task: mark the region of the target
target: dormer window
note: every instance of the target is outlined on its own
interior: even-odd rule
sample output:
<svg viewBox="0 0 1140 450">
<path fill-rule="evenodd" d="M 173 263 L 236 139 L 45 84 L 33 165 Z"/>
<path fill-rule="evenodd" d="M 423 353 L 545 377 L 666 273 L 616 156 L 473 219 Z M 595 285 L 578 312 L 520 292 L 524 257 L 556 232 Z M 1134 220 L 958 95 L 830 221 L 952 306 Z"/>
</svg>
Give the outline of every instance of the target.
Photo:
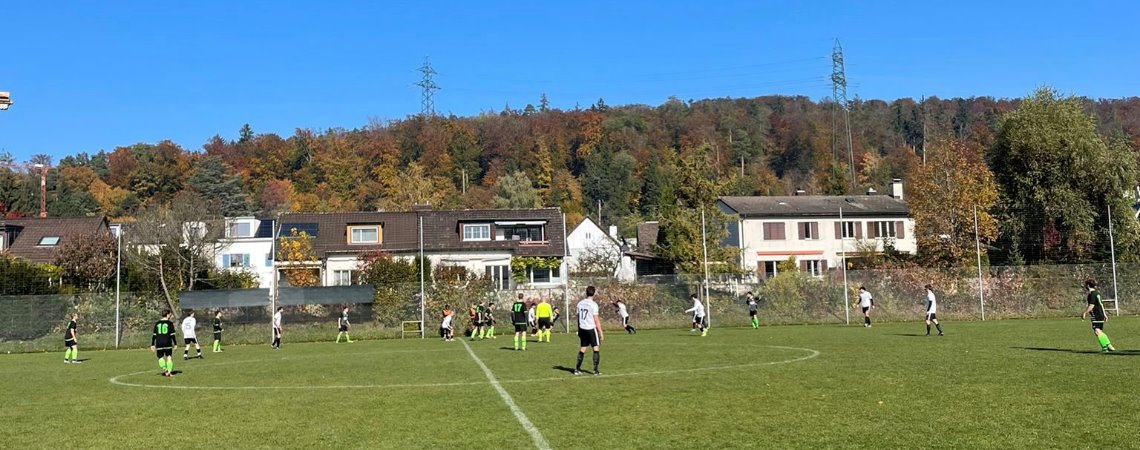
<svg viewBox="0 0 1140 450">
<path fill-rule="evenodd" d="M 60 237 L 58 236 L 45 236 L 40 239 L 38 246 L 55 246 L 58 244 Z"/>
<path fill-rule="evenodd" d="M 463 241 L 486 241 L 490 240 L 490 224 L 463 224 Z"/>
<path fill-rule="evenodd" d="M 230 224 L 229 229 L 229 237 L 234 238 L 245 238 L 253 236 L 252 224 L 248 222 L 235 222 Z"/>
<path fill-rule="evenodd" d="M 544 226 L 546 222 L 540 221 L 519 221 L 515 222 L 496 222 L 495 240 L 535 241 L 545 241 Z"/>
<path fill-rule="evenodd" d="M 376 244 L 380 243 L 380 226 L 376 225 L 366 225 L 364 226 L 349 226 L 348 228 L 349 244 Z"/>
</svg>

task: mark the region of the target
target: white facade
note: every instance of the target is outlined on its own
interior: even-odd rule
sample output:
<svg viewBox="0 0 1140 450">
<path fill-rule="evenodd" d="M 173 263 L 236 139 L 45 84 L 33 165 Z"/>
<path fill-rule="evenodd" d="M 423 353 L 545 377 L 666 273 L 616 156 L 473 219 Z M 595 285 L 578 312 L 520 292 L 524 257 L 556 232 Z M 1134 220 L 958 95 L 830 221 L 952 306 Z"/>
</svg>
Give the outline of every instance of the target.
<svg viewBox="0 0 1140 450">
<path fill-rule="evenodd" d="M 584 258 L 601 257 L 611 257 L 615 260 L 616 266 L 613 276 L 625 280 L 632 280 L 635 275 L 632 260 L 623 254 L 621 246 L 617 240 L 616 227 L 611 227 L 609 235 L 604 231 L 587 216 L 567 237 L 567 265 L 572 270 L 578 270 L 577 264 Z"/>
<path fill-rule="evenodd" d="M 794 257 L 800 270 L 816 275 L 820 275 L 830 269 L 841 267 L 841 259 L 863 250 L 883 251 L 885 242 L 892 242 L 897 251 L 914 254 L 917 250 L 917 243 L 914 236 L 914 220 L 906 217 L 861 217 L 840 219 L 836 217 L 780 217 L 744 218 L 738 222 L 741 249 L 742 269 L 753 271 L 759 278 L 774 275 L 776 264 Z"/>
<path fill-rule="evenodd" d="M 262 221 L 252 217 L 227 218 L 226 236 L 217 253 L 215 263 L 224 270 L 239 271 L 246 271 L 254 274 L 259 278 L 259 288 L 272 288 L 272 282 L 274 262 L 272 256 L 273 246 L 272 237 L 255 237 Z"/>
<path fill-rule="evenodd" d="M 477 252 L 425 253 L 425 257 L 431 262 L 431 267 L 437 267 L 441 265 L 460 266 L 477 275 L 492 278 L 499 289 L 509 289 L 513 287 L 511 268 L 512 253 L 506 251 L 501 252 Z M 355 253 L 343 255 L 331 255 L 323 261 L 322 278 L 322 285 L 327 286 L 347 285 L 352 283 L 360 268 L 360 261 Z M 555 270 L 540 270 L 528 272 L 528 285 L 532 287 L 550 287 L 564 284 L 565 262 L 562 268 Z M 407 260 L 413 260 L 416 255 L 410 254 L 400 254 L 394 256 Z M 432 280 L 429 272 L 427 282 Z"/>
</svg>

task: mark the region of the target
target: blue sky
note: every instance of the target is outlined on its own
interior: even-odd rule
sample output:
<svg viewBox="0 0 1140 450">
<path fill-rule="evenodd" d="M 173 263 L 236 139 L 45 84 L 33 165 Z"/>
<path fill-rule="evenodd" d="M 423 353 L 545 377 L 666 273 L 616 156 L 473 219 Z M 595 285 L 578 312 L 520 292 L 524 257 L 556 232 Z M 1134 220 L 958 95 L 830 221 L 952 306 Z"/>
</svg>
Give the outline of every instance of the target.
<svg viewBox="0 0 1140 450">
<path fill-rule="evenodd" d="M 782 1 L 668 2 L 520 2 L 215 1 L 211 2 L 6 2 L 3 13 L 4 43 L 0 45 L 0 90 L 11 91 L 15 106 L 0 114 L 0 148 L 21 161 L 38 152 L 61 156 L 168 138 L 194 151 L 215 133 L 232 140 L 244 122 L 257 131 L 290 135 L 295 128 L 361 127 L 374 120 L 398 119 L 420 111 L 417 69 L 429 55 L 442 88 L 435 96 L 436 111 L 465 115 L 535 103 L 543 92 L 556 108 L 586 107 L 603 97 L 607 104 L 660 104 L 668 98 L 747 97 L 772 94 L 829 96 L 830 53 L 835 37 L 845 46 L 850 96 L 887 99 L 928 95 L 1018 97 L 1045 83 L 1065 92 L 1100 98 L 1140 96 L 1139 2 L 1111 1 L 1085 2 L 808 2 Z"/>
</svg>

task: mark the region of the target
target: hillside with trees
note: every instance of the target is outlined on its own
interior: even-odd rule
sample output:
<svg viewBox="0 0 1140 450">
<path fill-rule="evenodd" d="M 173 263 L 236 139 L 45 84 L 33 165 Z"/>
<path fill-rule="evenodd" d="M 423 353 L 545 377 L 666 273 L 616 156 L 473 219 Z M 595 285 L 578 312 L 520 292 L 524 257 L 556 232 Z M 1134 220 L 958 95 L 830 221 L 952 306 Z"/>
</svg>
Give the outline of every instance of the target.
<svg viewBox="0 0 1140 450">
<path fill-rule="evenodd" d="M 965 218 L 976 204 L 983 208 L 986 240 L 1002 250 L 995 258 L 1016 263 L 1077 262 L 1103 258 L 1106 219 L 1101 212 L 1110 204 L 1125 217 L 1131 216 L 1130 201 L 1121 196 L 1136 185 L 1136 149 L 1140 147 L 1140 98 L 1101 100 L 1066 97 L 1044 88 L 1023 99 L 968 98 L 882 101 L 856 99 L 850 106 L 854 171 L 849 166 L 842 114 L 833 103 L 800 96 L 770 96 L 737 99 L 669 100 L 658 106 L 635 105 L 609 106 L 602 99 L 587 108 L 551 109 L 543 97 L 534 105 L 468 117 L 414 116 L 355 129 L 297 130 L 288 137 L 241 127 L 236 141 L 215 136 L 196 149 L 172 142 L 141 143 L 93 153 L 75 153 L 54 163 L 44 154 L 22 163 L 6 157 L 0 170 L 0 205 L 7 216 L 35 215 L 39 208 L 39 171 L 31 165 L 47 163 L 48 215 L 56 216 L 106 215 L 115 220 L 131 220 L 150 207 L 161 207 L 184 195 L 199 199 L 209 215 L 271 215 L 284 211 L 400 210 L 421 202 L 444 208 L 559 206 L 572 226 L 587 214 L 629 232 L 639 221 L 662 220 L 666 237 L 693 238 L 684 226 L 696 208 L 709 207 L 718 195 L 787 195 L 800 188 L 811 194 L 841 194 L 885 189 L 892 178 L 903 178 L 915 200 L 919 227 L 963 226 L 960 220 L 941 220 L 937 212 L 948 207 L 962 209 L 954 217 Z M 954 265 L 974 254 L 957 231 L 952 244 L 931 253 L 929 264 Z M 970 195 L 941 192 L 956 181 L 993 190 Z M 1138 238 L 1116 239 L 1126 258 L 1135 258 Z M 684 251 L 668 245 L 662 252 L 681 262 Z M 1117 224 L 1127 233 L 1136 228 L 1133 220 Z M 945 244 L 934 239 L 928 250 Z"/>
</svg>

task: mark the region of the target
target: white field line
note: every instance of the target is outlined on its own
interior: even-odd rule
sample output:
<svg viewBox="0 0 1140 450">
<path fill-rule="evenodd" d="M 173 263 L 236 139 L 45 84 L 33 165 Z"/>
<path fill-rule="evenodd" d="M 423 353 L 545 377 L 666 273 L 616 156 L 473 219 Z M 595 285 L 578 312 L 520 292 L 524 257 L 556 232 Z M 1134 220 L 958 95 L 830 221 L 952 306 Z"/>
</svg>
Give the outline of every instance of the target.
<svg viewBox="0 0 1140 450">
<path fill-rule="evenodd" d="M 404 383 L 382 384 L 329 385 L 281 386 L 191 386 L 132 383 L 122 379 L 145 374 L 155 374 L 158 370 L 145 370 L 111 377 L 108 381 L 113 384 L 132 387 L 189 390 L 316 390 L 339 389 L 413 388 L 458 387 L 491 384 L 487 381 L 438 383 Z M 762 346 L 764 347 L 809 352 L 804 356 L 785 360 L 717 366 L 621 373 L 608 373 L 599 377 L 576 378 L 563 376 L 542 378 L 497 380 L 497 383 L 523 383 L 561 381 L 590 382 L 590 380 L 603 380 L 608 378 L 702 372 L 794 363 L 814 358 L 820 355 L 819 351 L 807 348 L 776 346 Z M 217 366 L 269 361 L 269 359 L 261 359 L 207 364 L 196 364 L 195 367 Z"/>
<path fill-rule="evenodd" d="M 491 384 L 512 412 L 518 421 L 530 435 L 536 447 L 540 450 L 551 450 L 550 446 L 541 433 L 520 409 L 506 390 L 501 385 L 490 369 L 481 361 L 464 340 L 460 340 L 471 357 L 483 371 Z"/>
</svg>

